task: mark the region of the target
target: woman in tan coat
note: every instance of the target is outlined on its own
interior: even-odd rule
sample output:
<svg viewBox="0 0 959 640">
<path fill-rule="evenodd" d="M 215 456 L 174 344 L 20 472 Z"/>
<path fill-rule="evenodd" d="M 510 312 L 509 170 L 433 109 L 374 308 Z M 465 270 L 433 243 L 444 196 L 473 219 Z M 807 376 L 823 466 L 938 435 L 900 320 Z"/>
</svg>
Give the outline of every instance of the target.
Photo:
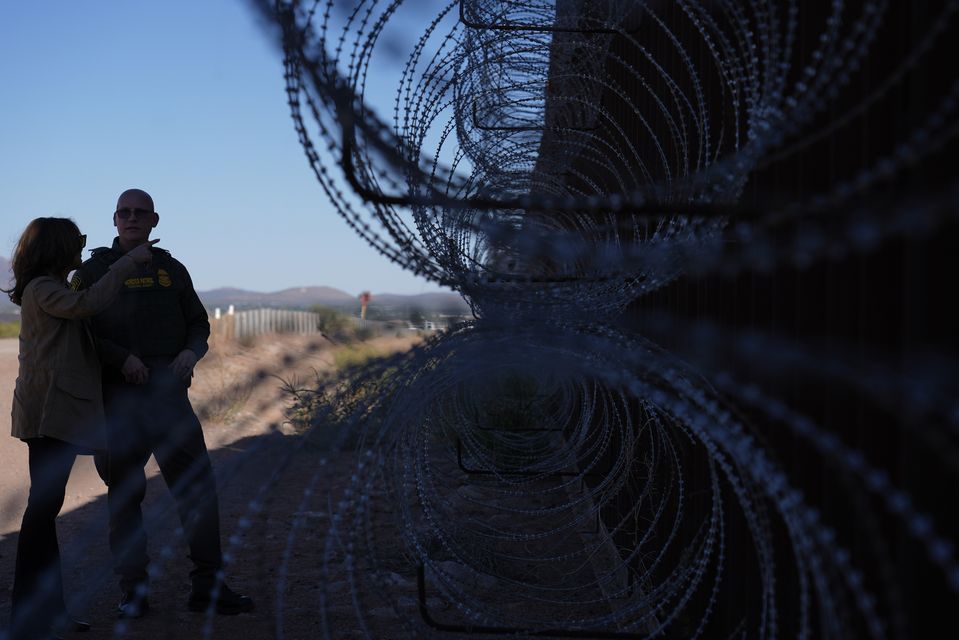
<svg viewBox="0 0 959 640">
<path fill-rule="evenodd" d="M 12 435 L 27 443 L 29 456 L 30 492 L 19 535 L 12 601 L 11 638 L 53 638 L 58 628 L 88 629 L 88 624 L 70 620 L 64 602 L 55 519 L 63 503 L 67 480 L 77 454 L 106 448 L 99 364 L 94 340 L 85 320 L 109 305 L 139 264 L 150 263 L 150 243 L 138 246 L 114 264 L 108 274 L 86 291 L 72 291 L 67 285 L 66 275 L 80 264 L 85 238 L 72 220 L 64 218 L 37 218 L 30 223 L 21 236 L 12 257 L 14 287 L 6 291 L 13 302 L 21 306 L 21 326 L 19 338 L 19 370 L 12 406 Z"/>
</svg>

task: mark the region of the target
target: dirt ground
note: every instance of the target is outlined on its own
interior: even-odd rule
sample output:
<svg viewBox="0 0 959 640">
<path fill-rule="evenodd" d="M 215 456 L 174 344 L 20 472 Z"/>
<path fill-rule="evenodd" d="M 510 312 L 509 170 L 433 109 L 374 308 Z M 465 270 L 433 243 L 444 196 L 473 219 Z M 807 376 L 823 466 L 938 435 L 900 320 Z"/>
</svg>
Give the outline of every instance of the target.
<svg viewBox="0 0 959 640">
<path fill-rule="evenodd" d="M 333 345 L 317 336 L 271 336 L 249 346 L 215 345 L 198 366 L 191 398 L 204 423 L 204 432 L 217 477 L 228 582 L 233 589 L 255 598 L 256 611 L 233 617 L 189 613 L 184 606 L 189 590 L 187 549 L 179 534 L 174 505 L 152 459 L 148 467 L 148 492 L 144 510 L 153 568 L 150 615 L 136 621 L 117 621 L 114 612 L 118 596 L 109 558 L 105 488 L 96 474 L 89 456 L 77 459 L 58 524 L 68 604 L 72 611 L 94 623 L 92 632 L 70 636 L 92 640 L 104 638 L 321 638 L 317 584 L 321 573 L 316 550 L 289 544 L 294 534 L 320 542 L 325 531 L 326 497 L 348 480 L 353 463 L 352 455 L 333 456 L 323 468 L 317 465 L 323 446 L 306 442 L 283 423 L 289 397 L 282 392 L 283 380 L 311 381 L 314 370 L 327 370 L 333 365 Z M 17 533 L 28 489 L 26 446 L 14 438 L 0 437 L 0 628 L 8 622 Z M 0 430 L 9 433 L 10 403 L 17 371 L 17 339 L 0 339 Z M 347 600 L 334 624 L 333 637 L 365 637 L 351 625 Z M 407 349 L 417 338 L 393 337 L 370 341 L 384 350 Z M 373 637 L 407 637 L 409 632 L 386 623 L 369 631 Z M 397 578 L 411 595 L 406 601 L 415 612 L 415 579 L 410 572 Z"/>
</svg>

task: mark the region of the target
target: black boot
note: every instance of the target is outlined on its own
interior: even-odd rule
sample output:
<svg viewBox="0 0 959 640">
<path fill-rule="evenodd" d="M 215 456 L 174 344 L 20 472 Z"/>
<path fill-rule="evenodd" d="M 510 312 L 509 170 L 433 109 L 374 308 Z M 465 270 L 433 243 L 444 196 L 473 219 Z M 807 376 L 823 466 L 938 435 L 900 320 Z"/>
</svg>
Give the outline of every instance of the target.
<svg viewBox="0 0 959 640">
<path fill-rule="evenodd" d="M 195 612 L 200 612 L 208 610 L 212 603 L 217 613 L 225 615 L 233 615 L 254 610 L 254 604 L 251 598 L 236 593 L 223 583 L 217 583 L 204 579 L 196 579 L 193 584 L 187 605 L 189 610 Z"/>
<path fill-rule="evenodd" d="M 57 637 L 63 634 L 78 632 L 88 632 L 91 628 L 91 624 L 87 621 L 74 618 L 68 614 L 63 614 L 59 619 L 55 621 L 51 628 L 52 633 Z"/>
</svg>

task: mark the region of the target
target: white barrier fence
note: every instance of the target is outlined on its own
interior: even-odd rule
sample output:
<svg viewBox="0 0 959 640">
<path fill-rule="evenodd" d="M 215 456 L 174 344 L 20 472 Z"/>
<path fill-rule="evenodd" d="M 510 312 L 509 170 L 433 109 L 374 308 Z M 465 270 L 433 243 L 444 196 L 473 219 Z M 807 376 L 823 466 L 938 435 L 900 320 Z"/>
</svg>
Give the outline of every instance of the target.
<svg viewBox="0 0 959 640">
<path fill-rule="evenodd" d="M 268 308 L 260 308 L 235 312 L 231 309 L 222 316 L 217 308 L 210 320 L 212 333 L 223 338 L 241 340 L 268 333 L 295 333 L 302 334 L 319 333 L 318 324 L 321 316 L 315 312 Z"/>
</svg>

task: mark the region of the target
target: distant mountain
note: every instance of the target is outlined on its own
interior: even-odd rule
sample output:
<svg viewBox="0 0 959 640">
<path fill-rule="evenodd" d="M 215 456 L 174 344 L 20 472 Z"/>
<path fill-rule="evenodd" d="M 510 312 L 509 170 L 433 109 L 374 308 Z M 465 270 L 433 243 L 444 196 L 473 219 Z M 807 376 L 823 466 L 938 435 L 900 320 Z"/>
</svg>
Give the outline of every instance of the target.
<svg viewBox="0 0 959 640">
<path fill-rule="evenodd" d="M 232 303 L 237 309 L 260 307 L 304 308 L 319 304 L 352 311 L 359 308 L 359 302 L 356 296 L 336 288 L 323 286 L 290 288 L 270 293 L 257 292 L 237 288 L 227 287 L 198 292 L 199 298 L 209 310 L 218 307 L 224 310 Z M 394 311 L 401 310 L 418 309 L 424 312 L 443 313 L 469 313 L 469 307 L 460 295 L 449 292 L 433 292 L 420 294 L 406 295 L 383 293 L 373 293 L 370 310 L 378 309 Z M 10 260 L 0 255 L 0 286 L 6 288 L 12 277 Z M 16 308 L 3 293 L 0 297 L 0 311 L 11 312 Z"/>
<path fill-rule="evenodd" d="M 434 292 L 411 295 L 385 294 L 374 294 L 370 306 L 379 305 L 385 308 L 418 308 L 424 311 L 437 312 L 445 312 L 468 313 L 470 308 L 460 294 L 444 292 Z"/>
<path fill-rule="evenodd" d="M 312 286 L 291 288 L 271 293 L 256 292 L 235 288 L 222 288 L 197 292 L 205 307 L 226 309 L 231 304 L 237 308 L 270 307 L 305 308 L 317 304 L 339 308 L 359 308 L 358 297 L 335 288 L 329 287 Z M 459 294 L 444 292 L 433 292 L 423 294 L 405 295 L 382 293 L 373 295 L 369 308 L 409 309 L 417 308 L 427 312 L 450 312 L 467 313 L 469 308 Z"/>
<path fill-rule="evenodd" d="M 255 292 L 236 288 L 220 288 L 197 293 L 206 307 L 220 307 L 224 308 L 232 304 L 237 307 L 267 306 L 272 307 L 307 307 L 317 304 L 338 306 L 351 303 L 355 297 L 341 290 L 330 287 L 313 287 L 292 288 L 270 293 Z"/>
</svg>

